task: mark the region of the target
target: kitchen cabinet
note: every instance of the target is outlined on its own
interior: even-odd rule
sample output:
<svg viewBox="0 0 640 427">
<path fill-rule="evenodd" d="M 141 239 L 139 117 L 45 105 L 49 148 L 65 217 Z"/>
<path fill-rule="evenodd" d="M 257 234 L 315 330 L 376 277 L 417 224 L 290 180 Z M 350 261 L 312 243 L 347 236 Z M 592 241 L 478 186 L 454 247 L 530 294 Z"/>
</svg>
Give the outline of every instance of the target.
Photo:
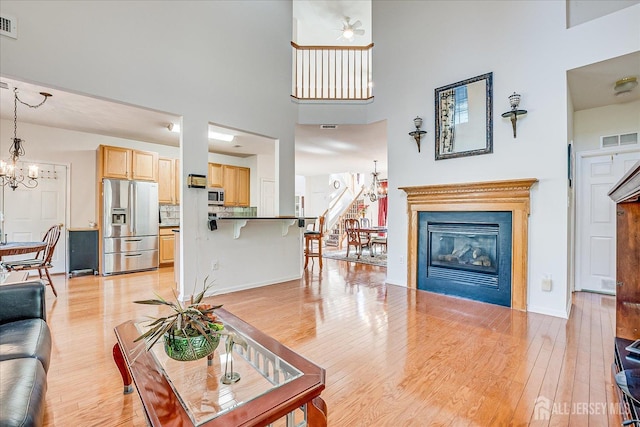
<svg viewBox="0 0 640 427">
<path fill-rule="evenodd" d="M 223 165 L 223 187 L 225 190 L 225 206 L 235 206 L 248 207 L 250 200 L 250 170 L 249 168 L 226 165 Z"/>
<path fill-rule="evenodd" d="M 179 197 L 179 160 L 165 157 L 158 157 L 158 195 L 159 203 L 164 204 L 178 204 L 179 202 L 178 195 Z"/>
<path fill-rule="evenodd" d="M 237 200 L 238 206 L 248 207 L 250 203 L 250 168 L 239 167 L 237 171 L 236 189 L 237 195 Z"/>
<path fill-rule="evenodd" d="M 223 165 L 215 163 L 208 163 L 208 187 L 223 187 Z"/>
<path fill-rule="evenodd" d="M 250 168 L 213 163 L 209 163 L 208 172 L 208 185 L 211 187 L 222 187 L 225 191 L 225 201 L 224 206 L 231 206 L 248 207 L 250 203 Z"/>
<path fill-rule="evenodd" d="M 162 265 L 172 264 L 174 261 L 174 252 L 175 234 L 172 230 L 176 227 L 169 228 L 159 228 L 159 263 Z"/>
<path fill-rule="evenodd" d="M 157 153 L 126 148 L 100 145 L 99 152 L 98 172 L 99 178 L 107 178 L 137 180 L 151 181 L 156 182 L 158 177 L 158 157 Z"/>
</svg>

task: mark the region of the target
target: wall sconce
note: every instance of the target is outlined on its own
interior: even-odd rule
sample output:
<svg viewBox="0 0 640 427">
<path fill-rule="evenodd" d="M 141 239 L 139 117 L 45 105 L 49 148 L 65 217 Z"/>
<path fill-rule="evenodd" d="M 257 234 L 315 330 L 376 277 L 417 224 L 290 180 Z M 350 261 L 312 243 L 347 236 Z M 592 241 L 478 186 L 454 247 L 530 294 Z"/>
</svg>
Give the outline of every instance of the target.
<svg viewBox="0 0 640 427">
<path fill-rule="evenodd" d="M 420 153 L 420 143 L 422 135 L 426 134 L 426 131 L 424 131 L 420 129 L 422 125 L 423 121 L 418 115 L 413 121 L 416 128 L 414 131 L 409 132 L 409 135 L 413 137 L 415 140 L 417 144 L 418 150 Z"/>
<path fill-rule="evenodd" d="M 502 113 L 502 117 L 506 118 L 510 118 L 512 125 L 514 138 L 516 138 L 516 127 L 517 117 L 521 115 L 527 114 L 527 110 L 518 109 L 519 103 L 520 103 L 521 95 L 514 92 L 509 98 L 511 109 L 509 112 Z"/>
</svg>

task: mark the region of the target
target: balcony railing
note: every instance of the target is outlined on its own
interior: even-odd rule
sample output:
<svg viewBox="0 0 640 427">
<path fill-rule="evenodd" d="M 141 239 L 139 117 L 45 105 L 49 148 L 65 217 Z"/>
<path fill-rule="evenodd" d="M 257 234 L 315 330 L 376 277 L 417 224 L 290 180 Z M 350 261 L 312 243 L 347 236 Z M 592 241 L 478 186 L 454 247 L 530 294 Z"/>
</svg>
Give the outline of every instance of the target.
<svg viewBox="0 0 640 427">
<path fill-rule="evenodd" d="M 300 46 L 291 41 L 293 49 L 293 80 L 292 97 L 301 100 L 367 100 L 372 98 L 371 52 L 373 47 L 373 43 L 367 46 Z"/>
</svg>

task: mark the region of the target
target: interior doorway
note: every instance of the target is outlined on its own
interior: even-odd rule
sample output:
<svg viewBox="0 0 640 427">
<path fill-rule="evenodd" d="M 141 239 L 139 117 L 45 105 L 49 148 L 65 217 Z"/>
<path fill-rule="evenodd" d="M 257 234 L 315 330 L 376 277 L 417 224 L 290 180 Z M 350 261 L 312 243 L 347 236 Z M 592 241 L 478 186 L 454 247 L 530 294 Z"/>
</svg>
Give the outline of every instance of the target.
<svg viewBox="0 0 640 427">
<path fill-rule="evenodd" d="M 37 163 L 40 169 L 37 188 L 27 188 L 21 185 L 13 191 L 7 186 L 2 188 L 3 196 L 4 228 L 8 241 L 41 241 L 47 230 L 52 226 L 59 223 L 66 226 L 67 210 L 67 173 L 68 167 L 65 165 Z M 52 260 L 53 268 L 49 269 L 51 274 L 60 273 L 65 273 L 67 264 L 66 253 L 66 230 L 63 226 L 62 234 L 56 246 Z M 18 256 L 6 257 L 6 260 L 28 259 L 36 254 L 26 254 Z"/>
<path fill-rule="evenodd" d="M 616 220 L 616 210 L 615 203 L 609 198 L 607 194 L 615 183 L 640 159 L 640 151 L 610 152 L 604 154 L 600 151 L 594 152 L 578 153 L 576 192 L 576 217 L 577 221 L 576 234 L 577 257 L 576 262 L 576 290 L 590 291 L 611 294 L 615 294 L 616 262 L 616 246 L 615 242 Z"/>
</svg>

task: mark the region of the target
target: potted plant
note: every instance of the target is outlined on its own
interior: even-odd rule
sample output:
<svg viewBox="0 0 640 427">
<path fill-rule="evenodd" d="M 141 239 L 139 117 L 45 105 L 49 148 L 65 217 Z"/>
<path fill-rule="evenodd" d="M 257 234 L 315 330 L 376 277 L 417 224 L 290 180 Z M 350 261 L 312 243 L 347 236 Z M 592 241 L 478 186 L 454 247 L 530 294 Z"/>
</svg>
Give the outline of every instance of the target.
<svg viewBox="0 0 640 427">
<path fill-rule="evenodd" d="M 202 299 L 210 286 L 205 285 L 203 290 L 194 297 L 192 294 L 188 305 L 184 305 L 176 298 L 175 302 L 166 300 L 159 296 L 155 299 L 137 301 L 133 303 L 151 305 L 166 305 L 172 309 L 173 313 L 164 317 L 151 318 L 148 325 L 148 330 L 136 338 L 135 342 L 145 340 L 147 351 L 163 337 L 165 353 L 174 360 L 196 360 L 209 355 L 217 348 L 220 340 L 220 335 L 224 333 L 224 326 L 213 312 L 223 305 L 202 304 Z"/>
</svg>

